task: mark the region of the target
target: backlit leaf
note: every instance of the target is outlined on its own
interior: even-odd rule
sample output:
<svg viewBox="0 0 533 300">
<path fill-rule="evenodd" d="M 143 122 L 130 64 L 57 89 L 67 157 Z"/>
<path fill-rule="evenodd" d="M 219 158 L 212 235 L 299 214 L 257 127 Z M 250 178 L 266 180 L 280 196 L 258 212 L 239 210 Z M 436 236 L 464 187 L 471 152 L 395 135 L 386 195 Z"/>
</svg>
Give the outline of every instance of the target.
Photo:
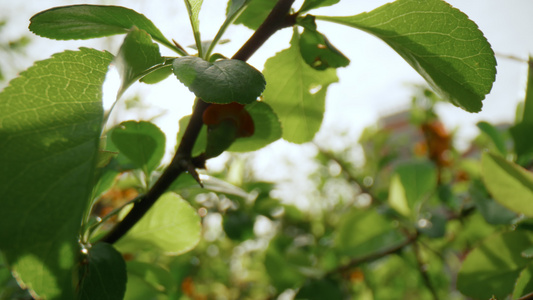
<svg viewBox="0 0 533 300">
<path fill-rule="evenodd" d="M 398 0 L 380 7 L 368 13 L 345 17 L 338 17 L 316 16 L 317 19 L 330 21 L 357 28 L 370 33 L 383 40 L 405 59 L 431 86 L 442 97 L 456 105 L 470 112 L 477 112 L 481 110 L 482 101 L 489 92 L 495 79 L 496 69 L 496 61 L 490 45 L 475 23 L 468 19 L 465 14 L 441 0 Z"/>
<path fill-rule="evenodd" d="M 512 293 L 518 276 L 529 263 L 531 261 L 521 256 L 521 252 L 530 247 L 533 242 L 533 233 L 522 231 L 516 231 L 494 236 L 484 241 L 481 245 L 470 252 L 463 263 L 457 279 L 457 287 L 464 295 L 478 299 L 489 299 L 494 295 L 498 299 L 505 299 L 506 296 Z"/>
<path fill-rule="evenodd" d="M 247 104 L 256 100 L 261 94 L 265 88 L 265 80 L 262 74 L 257 70 L 248 64 L 240 60 L 228 59 L 216 61 L 212 63 L 204 60 L 198 57 L 190 56 L 176 58 L 173 64 L 175 76 L 198 97 L 207 102 L 213 103 L 224 104 L 235 102 L 243 104 Z"/>
<path fill-rule="evenodd" d="M 154 205 L 143 217 L 116 245 L 121 252 L 133 252 L 148 249 L 157 249 L 167 254 L 176 255 L 186 252 L 194 248 L 200 239 L 201 229 L 200 218 L 193 207 L 189 203 L 173 193 L 166 193 L 158 199 Z"/>
<path fill-rule="evenodd" d="M 98 159 L 98 148 L 103 117 L 102 100 L 102 87 L 112 55 L 106 52 L 83 48 L 78 51 L 68 51 L 56 54 L 52 58 L 37 62 L 32 67 L 20 74 L 0 95 L 0 178 L 1 205 L 0 214 L 0 227 L 9 230 L 0 230 L 0 248 L 20 281 L 28 286 L 37 295 L 51 299 L 73 299 L 73 269 L 78 252 L 78 235 L 83 211 L 91 197 L 94 175 L 94 169 Z"/>
<path fill-rule="evenodd" d="M 334 5 L 335 4 L 339 2 L 341 0 L 305 0 L 301 8 L 300 9 L 300 13 L 308 11 L 316 8 Z"/>
<path fill-rule="evenodd" d="M 335 240 L 335 245 L 342 254 L 349 255 L 353 257 L 359 257 L 367 255 L 402 242 L 405 238 L 398 232 L 393 222 L 373 210 L 364 211 L 362 210 L 354 210 L 343 217 L 339 226 Z"/>
<path fill-rule="evenodd" d="M 163 63 L 164 59 L 160 55 L 158 44 L 153 43 L 149 34 L 143 30 L 133 28 L 127 35 L 116 57 L 115 62 L 121 76 L 122 82 L 117 98 L 119 98 L 130 85 L 145 75 L 147 70 L 155 65 Z"/>
<path fill-rule="evenodd" d="M 241 14 L 234 22 L 236 24 L 242 24 L 251 29 L 256 30 L 263 22 L 276 4 L 277 0 L 250 0 L 250 1 L 245 10 Z"/>
<path fill-rule="evenodd" d="M 517 280 L 514 288 L 513 295 L 512 299 L 518 299 L 523 296 L 532 292 L 533 290 L 533 265 L 529 264 L 520 274 Z"/>
<path fill-rule="evenodd" d="M 37 35 L 49 38 L 61 40 L 76 39 L 87 39 L 127 33 L 134 26 L 145 31 L 151 35 L 153 39 L 173 49 L 176 47 L 163 36 L 159 29 L 148 19 L 145 16 L 125 7 L 115 6 L 91 5 L 73 5 L 52 8 L 39 13 L 31 17 L 29 29 Z"/>
<path fill-rule="evenodd" d="M 143 121 L 138 122 L 134 121 L 128 121 L 122 123 L 112 130 L 111 135 L 112 143 L 116 146 L 120 153 L 127 157 L 136 167 L 142 169 L 147 176 L 158 167 L 164 155 L 165 147 L 165 135 L 157 126 L 149 122 Z"/>
<path fill-rule="evenodd" d="M 198 52 L 200 57 L 202 57 L 202 44 L 200 35 L 199 20 L 199 15 L 203 1 L 204 0 L 184 0 L 189 16 L 195 39 Z"/>
<path fill-rule="evenodd" d="M 533 216 L 533 175 L 523 168 L 496 155 L 488 153 L 484 153 L 482 159 L 482 177 L 485 185 L 495 200 L 507 208 L 517 213 L 523 214 L 527 216 Z"/>
<path fill-rule="evenodd" d="M 321 125 L 325 108 L 325 100 L 327 88 L 331 83 L 338 81 L 335 69 L 328 69 L 321 71 L 315 70 L 304 61 L 300 53 L 297 30 L 295 31 L 292 39 L 290 48 L 278 53 L 273 57 L 267 60 L 263 73 L 268 84 L 263 94 L 263 101 L 270 105 L 279 118 L 283 128 L 283 138 L 289 142 L 300 143 L 311 141 Z"/>
</svg>

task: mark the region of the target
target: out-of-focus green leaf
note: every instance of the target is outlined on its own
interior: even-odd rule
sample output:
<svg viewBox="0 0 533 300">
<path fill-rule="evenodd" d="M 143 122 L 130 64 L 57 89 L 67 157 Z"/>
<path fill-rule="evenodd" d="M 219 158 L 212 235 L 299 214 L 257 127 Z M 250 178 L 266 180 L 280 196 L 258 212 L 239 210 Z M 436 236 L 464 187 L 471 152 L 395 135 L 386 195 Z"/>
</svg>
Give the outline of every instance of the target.
<svg viewBox="0 0 533 300">
<path fill-rule="evenodd" d="M 196 246 L 200 239 L 201 229 L 200 218 L 193 207 L 189 203 L 173 193 L 166 193 L 158 199 L 154 205 L 143 217 L 116 245 L 121 252 L 134 252 L 147 249 L 157 249 L 167 254 L 176 255 L 187 252 Z"/>
<path fill-rule="evenodd" d="M 302 6 L 299 11 L 301 13 L 317 8 L 321 7 L 330 6 L 335 4 L 339 2 L 341 0 L 305 0 Z"/>
<path fill-rule="evenodd" d="M 177 48 L 168 40 L 167 40 L 155 25 L 143 15 L 138 13 L 133 10 L 118 6 L 84 5 L 73 5 L 52 8 L 39 13 L 31 17 L 29 29 L 37 35 L 49 38 L 61 40 L 76 39 L 87 39 L 127 33 L 134 26 L 147 32 L 151 35 L 153 39 L 173 49 Z"/>
<path fill-rule="evenodd" d="M 277 0 L 250 0 L 250 1 L 245 10 L 241 14 L 234 22 L 236 24 L 242 24 L 251 29 L 256 30 L 263 22 L 276 4 Z"/>
<path fill-rule="evenodd" d="M 112 245 L 101 242 L 92 246 L 82 262 L 80 269 L 80 288 L 78 296 L 80 300 L 90 300 L 97 299 L 108 300 L 122 299 L 125 293 L 127 277 L 126 274 L 126 265 L 120 253 L 114 249 Z"/>
<path fill-rule="evenodd" d="M 533 175 L 523 168 L 496 155 L 488 153 L 484 153 L 482 157 L 482 177 L 485 185 L 494 199 L 507 208 L 514 212 L 528 216 L 533 216 Z"/>
<path fill-rule="evenodd" d="M 126 121 L 114 128 L 111 133 L 111 139 L 114 146 L 116 146 L 120 153 L 127 157 L 136 167 L 142 169 L 147 176 L 158 167 L 164 155 L 165 147 L 165 135 L 157 126 L 152 123 L 144 121 L 137 122 L 135 121 Z"/>
<path fill-rule="evenodd" d="M 198 97 L 207 102 L 213 103 L 224 104 L 235 102 L 242 104 L 247 104 L 256 100 L 261 94 L 265 88 L 266 83 L 262 73 L 243 61 L 230 59 L 216 61 L 212 63 L 204 60 L 198 57 L 187 56 L 175 59 L 173 64 L 175 76 Z"/>
<path fill-rule="evenodd" d="M 226 234 L 230 239 L 238 241 L 244 241 L 248 239 L 253 238 L 254 234 L 253 228 L 255 221 L 255 216 L 252 216 L 249 212 L 239 211 L 231 211 L 227 212 L 224 216 L 223 225 L 224 230 Z"/>
<path fill-rule="evenodd" d="M 335 17 L 321 16 L 316 18 L 322 20 L 331 21 L 363 30 L 383 40 L 407 61 L 430 85 L 440 96 L 469 112 L 477 112 L 481 110 L 482 101 L 489 92 L 495 79 L 496 69 L 496 62 L 493 50 L 475 23 L 470 20 L 465 14 L 441 0 L 398 0 L 380 7 L 370 12 L 348 17 Z"/>
<path fill-rule="evenodd" d="M 321 71 L 315 70 L 304 61 L 300 53 L 298 33 L 295 29 L 290 48 L 278 53 L 273 57 L 268 59 L 263 72 L 268 84 L 263 94 L 264 102 L 270 105 L 279 118 L 283 129 L 283 138 L 289 142 L 300 143 L 311 141 L 321 125 L 325 108 L 325 99 L 327 88 L 331 83 L 338 81 L 335 69 L 328 69 Z"/>
<path fill-rule="evenodd" d="M 428 199 L 435 190 L 437 186 L 437 175 L 436 168 L 430 161 L 410 161 L 399 164 L 396 168 L 391 183 L 389 197 L 389 202 L 391 206 L 406 217 L 412 216 L 412 213 L 418 211 L 417 207 L 421 205 L 423 201 Z"/>
<path fill-rule="evenodd" d="M 172 276 L 169 271 L 165 269 L 154 263 L 147 263 L 136 261 L 129 261 L 126 265 L 127 271 L 129 276 L 135 276 L 142 280 L 146 283 L 150 285 L 156 290 L 163 293 L 167 292 L 173 288 L 174 284 Z"/>
<path fill-rule="evenodd" d="M 327 279 L 308 279 L 305 283 L 300 289 L 296 295 L 294 299 L 318 300 L 329 299 L 344 299 L 345 297 L 340 285 L 331 281 Z"/>
<path fill-rule="evenodd" d="M 471 251 L 463 263 L 457 279 L 457 287 L 464 295 L 478 299 L 490 299 L 493 295 L 499 299 L 503 299 L 512 293 L 518 276 L 530 262 L 530 260 L 522 257 L 521 252 L 530 247 L 533 243 L 533 233 L 524 231 L 516 231 L 494 236 L 486 240 L 478 247 Z"/>
<path fill-rule="evenodd" d="M 306 253 L 303 249 L 296 247 L 292 244 L 292 239 L 284 236 L 279 236 L 271 241 L 265 255 L 265 267 L 272 284 L 281 292 L 288 288 L 295 288 L 301 286 L 304 282 L 306 278 L 302 270 L 310 267 L 312 263 L 309 257 L 309 253 Z"/>
<path fill-rule="evenodd" d="M 487 191 L 485 186 L 480 179 L 472 179 L 470 185 L 469 192 L 480 213 L 482 214 L 484 218 L 487 223 L 496 225 L 499 224 L 511 224 L 513 220 L 517 218 L 517 214 L 511 211 L 502 205 L 491 198 Z"/>
<path fill-rule="evenodd" d="M 500 155 L 505 156 L 507 155 L 507 151 L 505 143 L 505 140 L 500 131 L 495 127 L 489 123 L 485 122 L 479 122 L 478 124 L 477 122 L 477 127 L 489 137 L 494 144 Z"/>
<path fill-rule="evenodd" d="M 384 217 L 373 210 L 354 210 L 344 215 L 340 222 L 334 244 L 337 250 L 344 254 L 353 257 L 360 257 L 383 249 L 402 242 L 405 238 L 399 233 L 395 225 Z"/>
<path fill-rule="evenodd" d="M 101 128 L 103 120 L 102 97 L 102 87 L 112 55 L 106 52 L 83 48 L 78 51 L 68 51 L 56 54 L 52 58 L 38 62 L 15 78 L 0 95 L 0 191 L 2 196 L 0 216 L 0 248 L 21 283 L 25 284 L 37 295 L 51 299 L 73 299 L 73 270 L 78 252 L 78 235 L 83 212 L 90 200 L 98 154 Z"/>
<path fill-rule="evenodd" d="M 523 114 L 521 122 L 526 123 L 533 123 L 533 57 L 530 57 L 528 63 L 529 68 L 528 69 L 528 78 L 525 102 Z"/>
<path fill-rule="evenodd" d="M 533 123 L 524 122 L 513 125 L 509 130 L 514 143 L 514 147 L 515 151 L 518 156 L 517 160 L 519 163 L 522 159 L 530 157 L 533 155 L 533 139 L 531 139 L 531 134 L 533 131 Z"/>
<path fill-rule="evenodd" d="M 520 274 L 516 282 L 513 292 L 512 299 L 518 299 L 523 296 L 532 292 L 533 290 L 533 265 L 529 264 Z"/>
<path fill-rule="evenodd" d="M 145 75 L 147 70 L 155 65 L 163 63 L 164 59 L 160 55 L 158 44 L 153 43 L 151 37 L 146 31 L 138 29 L 134 26 L 126 36 L 117 56 L 115 62 L 122 78 L 122 83 L 117 96 L 118 99 L 131 84 Z"/>
</svg>

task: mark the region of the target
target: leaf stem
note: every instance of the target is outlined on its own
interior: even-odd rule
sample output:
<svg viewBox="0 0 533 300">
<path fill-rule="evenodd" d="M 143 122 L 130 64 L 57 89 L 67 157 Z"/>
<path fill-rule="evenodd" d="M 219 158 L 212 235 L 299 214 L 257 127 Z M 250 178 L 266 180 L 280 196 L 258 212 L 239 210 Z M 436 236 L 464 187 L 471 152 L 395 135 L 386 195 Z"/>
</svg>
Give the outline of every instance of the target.
<svg viewBox="0 0 533 300">
<path fill-rule="evenodd" d="M 182 173 L 189 172 L 194 176 L 195 168 L 202 168 L 205 164 L 205 160 L 202 156 L 193 158 L 191 153 L 196 140 L 203 125 L 202 118 L 203 113 L 210 104 L 205 102 L 198 98 L 193 113 L 179 145 L 177 151 L 170 164 L 148 192 L 137 202 L 123 220 L 114 227 L 101 241 L 112 244 L 117 241 L 127 233 L 142 217 L 153 205 L 158 199 Z M 295 24 L 296 16 L 289 14 L 292 5 L 295 0 L 279 0 L 271 12 L 260 27 L 254 33 L 250 38 L 237 52 L 232 58 L 246 61 L 258 49 L 262 46 L 267 39 L 280 29 L 291 26 Z"/>
</svg>

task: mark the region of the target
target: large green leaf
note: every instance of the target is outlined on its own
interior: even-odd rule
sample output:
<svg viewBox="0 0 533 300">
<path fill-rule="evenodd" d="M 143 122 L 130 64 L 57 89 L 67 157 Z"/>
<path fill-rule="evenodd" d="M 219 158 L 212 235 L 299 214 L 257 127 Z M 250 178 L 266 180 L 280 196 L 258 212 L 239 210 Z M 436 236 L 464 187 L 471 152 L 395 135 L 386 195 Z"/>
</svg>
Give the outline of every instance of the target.
<svg viewBox="0 0 533 300">
<path fill-rule="evenodd" d="M 530 172 L 515 164 L 510 162 L 499 156 L 488 153 L 484 153 L 482 159 L 482 177 L 485 185 L 495 200 L 507 208 L 517 213 L 523 214 L 527 216 L 533 216 L 533 176 Z"/>
<path fill-rule="evenodd" d="M 265 88 L 266 83 L 262 73 L 243 61 L 231 59 L 220 60 L 213 63 L 204 60 L 198 57 L 190 56 L 176 58 L 173 64 L 175 76 L 198 97 L 207 102 L 213 103 L 224 104 L 235 102 L 246 104 L 253 102 L 259 97 Z"/>
<path fill-rule="evenodd" d="M 331 83 L 338 81 L 335 69 L 328 69 L 321 71 L 315 70 L 304 61 L 300 53 L 299 42 L 299 33 L 295 31 L 292 39 L 290 48 L 278 53 L 273 57 L 267 60 L 263 73 L 268 83 L 263 95 L 264 101 L 270 105 L 279 117 L 283 128 L 283 138 L 288 141 L 296 143 L 303 143 L 311 140 L 320 127 L 325 109 L 325 100 L 327 88 Z"/>
<path fill-rule="evenodd" d="M 187 202 L 174 193 L 166 193 L 158 199 L 154 205 L 146 214 L 117 244 L 117 248 L 123 252 L 133 252 L 145 249 L 157 249 L 165 253 L 175 255 L 189 251 L 196 246 L 200 239 L 201 229 L 200 218 L 193 207 Z"/>
<path fill-rule="evenodd" d="M 147 74 L 147 70 L 156 65 L 163 63 L 164 60 L 160 54 L 158 45 L 152 42 L 150 35 L 146 31 L 133 27 L 126 36 L 117 56 L 115 62 L 122 78 L 122 82 L 117 98 L 119 98 L 128 87 L 137 80 Z"/>
<path fill-rule="evenodd" d="M 80 283 L 78 299 L 83 300 L 90 300 L 99 299 L 103 300 L 110 299 L 108 300 L 123 299 L 126 288 L 126 265 L 122 255 L 109 244 L 105 243 L 97 243 L 89 249 L 84 261 L 82 262 L 80 270 Z"/>
<path fill-rule="evenodd" d="M 400 243 L 405 239 L 398 231 L 393 222 L 388 220 L 383 216 L 379 214 L 374 210 L 365 211 L 361 210 L 353 210 L 345 215 L 342 219 L 337 231 L 337 234 L 334 242 L 336 247 L 342 254 L 349 255 L 353 257 L 361 257 L 381 250 L 387 247 Z"/>
<path fill-rule="evenodd" d="M 533 236 L 532 232 L 516 231 L 494 236 L 486 240 L 478 247 L 469 253 L 463 263 L 457 279 L 457 287 L 464 295 L 478 299 L 490 299 L 493 295 L 498 299 L 505 299 L 506 296 L 512 293 L 518 276 L 526 266 L 530 263 L 530 259 L 525 258 L 521 256 L 521 252 L 530 247 L 533 243 Z"/>
<path fill-rule="evenodd" d="M 51 58 L 37 63 L 12 81 L 0 95 L 0 188 L 1 200 L 0 223 L 0 249 L 5 253 L 7 260 L 16 276 L 36 294 L 47 299 L 73 299 L 73 269 L 78 251 L 78 234 L 83 212 L 91 195 L 103 115 L 102 104 L 102 86 L 112 55 L 106 52 L 83 48 L 78 51 L 67 51 L 55 55 Z"/>
<path fill-rule="evenodd" d="M 441 0 L 398 0 L 380 7 L 370 12 L 348 17 L 333 17 L 321 16 L 316 18 L 342 24 L 366 31 L 381 39 L 389 45 L 405 59 L 440 95 L 454 104 L 470 112 L 477 112 L 481 110 L 482 101 L 490 90 L 495 79 L 496 69 L 496 62 L 492 48 L 475 23 L 468 19 L 465 14 Z"/>
<path fill-rule="evenodd" d="M 111 135 L 111 139 L 114 145 L 118 149 L 120 153 L 127 157 L 136 167 L 142 169 L 147 176 L 158 167 L 164 155 L 165 149 L 165 135 L 157 126 L 149 122 L 143 121 L 138 122 L 134 121 L 128 121 L 122 123 L 112 130 Z"/>
<path fill-rule="evenodd" d="M 138 13 L 133 10 L 118 6 L 84 5 L 73 5 L 53 8 L 39 13 L 31 17 L 29 29 L 37 35 L 49 38 L 61 40 L 76 39 L 87 39 L 125 33 L 134 26 L 147 32 L 151 35 L 153 39 L 173 49 L 177 48 L 166 38 L 165 38 L 158 28 L 148 19 L 143 15 Z"/>
</svg>

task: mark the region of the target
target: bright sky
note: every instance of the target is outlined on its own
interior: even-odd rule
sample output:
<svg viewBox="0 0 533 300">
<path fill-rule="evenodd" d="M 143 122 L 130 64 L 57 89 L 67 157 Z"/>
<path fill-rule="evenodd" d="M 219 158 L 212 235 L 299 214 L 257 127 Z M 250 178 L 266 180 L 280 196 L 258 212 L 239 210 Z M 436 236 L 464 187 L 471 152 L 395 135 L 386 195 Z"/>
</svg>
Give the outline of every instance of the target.
<svg viewBox="0 0 533 300">
<path fill-rule="evenodd" d="M 340 82 L 330 86 L 328 91 L 327 108 L 323 125 L 315 140 L 326 148 L 340 149 L 348 142 L 355 143 L 363 127 L 374 124 L 379 117 L 410 107 L 411 83 L 423 83 L 422 79 L 399 55 L 378 39 L 352 28 L 321 22 L 317 29 L 327 35 L 330 41 L 352 61 L 349 66 L 338 71 Z M 478 121 L 501 122 L 513 120 L 517 103 L 523 98 L 527 68 L 526 63 L 504 58 L 504 56 L 513 56 L 526 60 L 529 54 L 533 52 L 533 20 L 530 16 L 533 11 L 533 0 L 449 0 L 448 2 L 468 15 L 478 24 L 498 55 L 498 75 L 492 92 L 485 101 L 482 113 L 471 114 L 451 105 L 441 105 L 439 111 L 449 129 L 459 128 L 458 135 L 464 139 L 473 137 L 477 131 L 475 125 Z M 28 19 L 34 14 L 50 7 L 83 3 L 124 5 L 144 14 L 155 23 L 167 37 L 177 40 L 181 45 L 189 45 L 194 43 L 185 9 L 182 0 L 168 1 L 157 0 L 147 1 L 106 0 L 100 1 L 40 0 L 22 1 L 0 0 L 0 17 L 12 21 L 2 33 L 1 39 L 15 38 L 27 32 Z M 168 132 L 169 149 L 173 148 L 172 136 L 177 132 L 177 121 L 181 116 L 190 114 L 193 96 L 172 76 L 162 83 L 155 86 L 137 84 L 126 93 L 125 98 L 140 92 L 153 109 L 142 111 L 142 118 L 149 118 L 168 109 L 167 113 L 154 121 Z M 46 59 L 53 53 L 82 46 L 102 48 L 103 40 L 59 42 L 37 37 L 29 48 L 31 58 L 19 64 L 26 68 L 36 59 Z M 294 162 L 302 157 L 314 155 L 314 151 L 309 147 L 295 146 L 285 142 L 278 142 L 261 152 L 265 159 L 257 165 L 259 172 L 270 171 L 272 159 Z M 211 39 L 224 19 L 225 1 L 217 0 L 204 0 L 200 21 L 204 39 Z M 366 1 L 342 0 L 339 4 L 316 12 L 323 15 L 352 15 L 371 10 L 389 1 L 380 0 Z M 288 46 L 291 30 L 284 30 L 267 42 L 248 62 L 260 70 L 268 57 Z M 228 29 L 226 37 L 231 39 L 230 44 L 222 45 L 215 50 L 230 57 L 251 34 L 249 29 L 239 26 Z M 104 47 L 113 53 L 117 53 L 122 37 L 116 37 Z M 113 99 L 112 90 L 115 83 L 111 82 L 106 89 L 108 99 Z M 119 115 L 117 121 L 132 118 L 127 115 Z M 345 132 L 342 138 L 330 133 Z M 163 54 L 172 55 L 163 48 Z"/>
</svg>

